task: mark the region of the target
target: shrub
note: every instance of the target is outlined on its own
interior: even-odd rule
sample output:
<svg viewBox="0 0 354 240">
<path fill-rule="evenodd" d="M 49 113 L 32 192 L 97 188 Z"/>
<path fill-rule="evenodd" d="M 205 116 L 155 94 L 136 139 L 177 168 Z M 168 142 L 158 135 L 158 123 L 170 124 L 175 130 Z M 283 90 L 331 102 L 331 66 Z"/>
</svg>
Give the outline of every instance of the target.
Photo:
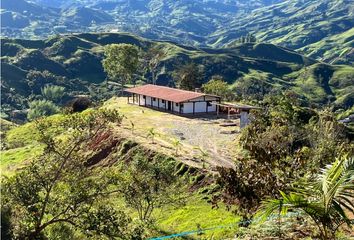
<svg viewBox="0 0 354 240">
<path fill-rule="evenodd" d="M 48 100 L 55 102 L 60 102 L 65 93 L 65 88 L 60 86 L 52 85 L 47 85 L 41 89 L 42 95 Z"/>
<path fill-rule="evenodd" d="M 71 101 L 68 105 L 70 112 L 81 112 L 85 110 L 91 106 L 92 105 L 92 101 L 89 98 L 85 97 L 79 97 Z"/>
<path fill-rule="evenodd" d="M 29 107 L 30 107 L 27 118 L 30 120 L 33 120 L 42 117 L 52 115 L 59 112 L 59 108 L 52 102 L 47 100 L 36 100 L 29 103 Z"/>
</svg>

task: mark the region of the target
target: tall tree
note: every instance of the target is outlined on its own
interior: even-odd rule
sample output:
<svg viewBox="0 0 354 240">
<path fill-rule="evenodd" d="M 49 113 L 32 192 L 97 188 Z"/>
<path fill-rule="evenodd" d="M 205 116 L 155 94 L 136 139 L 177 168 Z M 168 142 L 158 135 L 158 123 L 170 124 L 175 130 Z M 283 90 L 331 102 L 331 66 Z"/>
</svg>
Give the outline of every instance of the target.
<svg viewBox="0 0 354 240">
<path fill-rule="evenodd" d="M 133 75 L 137 72 L 139 65 L 139 48 L 133 45 L 129 44 L 112 44 L 105 47 L 104 58 L 102 63 L 104 70 L 107 74 L 109 79 L 119 82 L 121 87 L 121 93 L 123 95 L 124 87 L 127 83 L 131 83 L 133 79 Z"/>
<path fill-rule="evenodd" d="M 201 86 L 201 84 L 203 76 L 203 69 L 199 66 L 196 64 L 192 62 L 181 66 L 177 68 L 177 70 L 173 73 L 173 77 L 176 84 L 178 88 L 186 90 L 193 90 L 196 88 Z"/>
<path fill-rule="evenodd" d="M 160 63 L 165 57 L 166 56 L 165 52 L 161 49 L 155 46 L 150 48 L 149 48 L 147 52 L 145 53 L 144 58 L 144 62 L 146 67 L 151 74 L 152 84 L 156 85 L 157 70 Z"/>
<path fill-rule="evenodd" d="M 221 97 L 225 100 L 230 100 L 233 98 L 233 94 L 229 87 L 228 83 L 223 80 L 222 76 L 213 76 L 211 80 L 205 84 L 202 85 L 203 92 L 209 94 L 213 94 Z"/>
</svg>

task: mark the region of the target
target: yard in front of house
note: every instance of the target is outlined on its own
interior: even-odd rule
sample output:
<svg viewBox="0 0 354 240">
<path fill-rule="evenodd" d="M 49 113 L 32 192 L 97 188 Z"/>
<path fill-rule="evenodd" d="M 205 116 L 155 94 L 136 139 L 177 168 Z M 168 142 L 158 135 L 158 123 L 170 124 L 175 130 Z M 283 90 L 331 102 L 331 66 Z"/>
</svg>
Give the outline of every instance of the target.
<svg viewBox="0 0 354 240">
<path fill-rule="evenodd" d="M 176 155 L 177 148 L 177 157 L 182 161 L 192 166 L 200 167 L 203 163 L 212 167 L 218 166 L 233 167 L 235 158 L 237 153 L 237 147 L 240 130 L 239 127 L 239 119 L 233 120 L 238 126 L 224 127 L 220 126 L 221 123 L 225 123 L 226 120 L 220 116 L 220 118 L 214 113 L 195 116 L 190 115 L 186 116 L 181 116 L 144 107 L 127 103 L 127 99 L 123 97 L 115 97 L 105 102 L 103 107 L 112 109 L 116 109 L 125 116 L 122 124 L 123 132 L 121 128 L 116 129 L 128 137 L 132 137 L 139 142 L 143 144 L 147 144 L 149 148 L 156 149 L 163 152 Z"/>
</svg>

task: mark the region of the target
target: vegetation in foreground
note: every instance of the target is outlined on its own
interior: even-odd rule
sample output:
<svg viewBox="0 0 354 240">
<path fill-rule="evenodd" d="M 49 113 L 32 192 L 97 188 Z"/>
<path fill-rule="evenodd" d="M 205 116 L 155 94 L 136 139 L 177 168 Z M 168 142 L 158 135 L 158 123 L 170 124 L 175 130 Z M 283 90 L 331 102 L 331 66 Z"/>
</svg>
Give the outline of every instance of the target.
<svg viewBox="0 0 354 240">
<path fill-rule="evenodd" d="M 3 215 L 7 221 L 3 221 L 5 233 L 21 238 L 46 237 L 53 239 L 57 236 L 70 236 L 74 239 L 92 237 L 104 239 L 108 237 L 135 239 L 206 228 L 216 229 L 208 231 L 201 235 L 195 234 L 190 236 L 196 238 L 211 237 L 258 236 L 251 231 L 260 231 L 263 235 L 258 237 L 262 239 L 267 236 L 279 236 L 279 228 L 284 239 L 291 239 L 296 230 L 304 232 L 303 237 L 321 237 L 321 232 L 317 231 L 306 216 L 300 213 L 298 220 L 291 218 L 274 225 L 274 229 L 265 231 L 254 215 L 264 199 L 288 196 L 292 190 L 290 186 L 295 180 L 316 177 L 320 168 L 332 163 L 337 156 L 351 155 L 353 147 L 345 127 L 338 122 L 329 111 L 320 112 L 302 106 L 301 102 L 295 103 L 286 96 L 270 96 L 263 101 L 265 111 L 254 113 L 255 119 L 242 133 L 240 141 L 242 145 L 242 153 L 237 160 L 235 169 L 218 168 L 218 174 L 211 173 L 209 164 L 201 165 L 202 169 L 192 168 L 177 162 L 178 156 L 171 157 L 139 146 L 133 139 L 125 139 L 115 133 L 124 130 L 120 125 L 123 116 L 114 110 L 98 110 L 90 109 L 83 112 L 63 115 L 56 115 L 30 123 L 32 130 L 22 126 L 14 128 L 6 133 L 7 148 L 28 146 L 35 139 L 40 147 L 31 161 L 24 157 L 20 160 L 27 160 L 23 166 L 2 179 L 2 195 L 7 201 L 2 202 Z M 307 219 L 302 226 L 296 225 L 297 221 Z M 345 228 L 339 227 L 340 234 L 345 234 Z M 330 220 L 320 218 L 326 224 L 330 224 Z M 316 216 L 320 217 L 321 212 L 317 209 Z M 150 137 L 146 136 L 147 142 L 151 142 Z M 11 150 L 6 150 L 7 154 L 11 155 Z M 225 205 L 231 212 L 224 210 Z M 199 153 L 202 162 L 203 155 Z M 352 210 L 346 210 L 349 215 Z M 159 144 L 154 141 L 151 145 Z M 206 211 L 202 215 L 199 211 Z"/>
</svg>

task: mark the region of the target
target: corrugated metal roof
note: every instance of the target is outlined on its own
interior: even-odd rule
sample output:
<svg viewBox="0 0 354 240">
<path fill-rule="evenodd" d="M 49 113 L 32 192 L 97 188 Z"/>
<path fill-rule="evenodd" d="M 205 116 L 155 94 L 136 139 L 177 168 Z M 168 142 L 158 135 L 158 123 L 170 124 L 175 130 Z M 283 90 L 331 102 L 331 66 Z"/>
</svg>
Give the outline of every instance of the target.
<svg viewBox="0 0 354 240">
<path fill-rule="evenodd" d="M 146 85 L 131 88 L 124 90 L 127 92 L 148 96 L 161 99 L 178 103 L 183 102 L 204 96 L 208 96 L 217 97 L 217 96 L 210 95 L 202 93 L 178 89 L 162 86 L 148 84 Z"/>
</svg>

